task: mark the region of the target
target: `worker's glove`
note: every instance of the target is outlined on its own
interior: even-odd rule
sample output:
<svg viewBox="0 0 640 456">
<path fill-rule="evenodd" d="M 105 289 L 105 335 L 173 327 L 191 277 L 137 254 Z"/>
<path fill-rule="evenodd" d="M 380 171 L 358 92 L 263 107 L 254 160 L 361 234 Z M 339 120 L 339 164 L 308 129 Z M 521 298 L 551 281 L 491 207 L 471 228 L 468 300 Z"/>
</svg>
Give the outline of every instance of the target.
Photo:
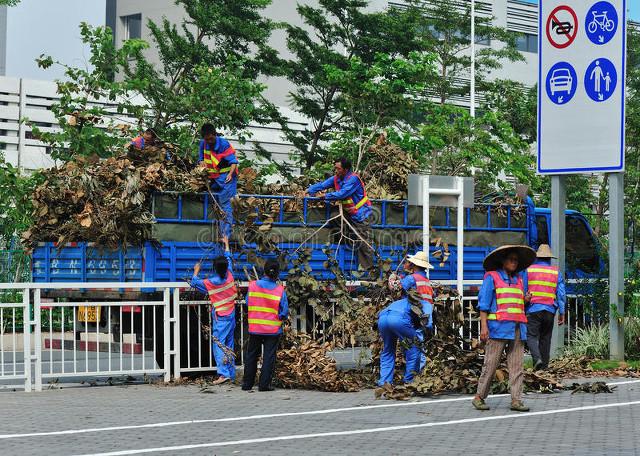
<svg viewBox="0 0 640 456">
<path fill-rule="evenodd" d="M 388 283 L 389 291 L 396 292 L 400 291 L 402 287 L 400 278 L 397 274 L 393 273 L 389 276 Z"/>
</svg>

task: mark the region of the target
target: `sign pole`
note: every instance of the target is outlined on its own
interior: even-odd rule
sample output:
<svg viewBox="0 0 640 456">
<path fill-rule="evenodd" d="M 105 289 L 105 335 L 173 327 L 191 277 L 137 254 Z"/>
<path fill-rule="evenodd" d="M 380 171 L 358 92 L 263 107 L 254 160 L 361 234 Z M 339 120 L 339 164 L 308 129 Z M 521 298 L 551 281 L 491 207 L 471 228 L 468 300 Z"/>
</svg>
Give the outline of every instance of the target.
<svg viewBox="0 0 640 456">
<path fill-rule="evenodd" d="M 552 262 L 559 267 L 559 274 L 564 276 L 565 272 L 565 263 L 566 219 L 565 215 L 566 207 L 566 177 L 563 175 L 551 175 L 551 239 L 552 249 L 558 258 Z M 565 326 L 559 326 L 556 314 L 551 345 L 551 351 L 552 357 L 558 357 L 564 345 Z"/>
<path fill-rule="evenodd" d="M 430 253 L 430 243 L 429 222 L 430 224 L 429 215 L 429 203 L 430 205 L 429 197 L 430 193 L 429 182 L 429 176 L 422 176 L 422 192 L 423 214 L 423 250 L 429 259 Z M 426 272 L 427 279 L 430 277 L 430 273 L 427 267 Z"/>
<path fill-rule="evenodd" d="M 463 275 L 464 271 L 464 184 L 463 177 L 456 177 L 459 194 L 457 200 L 458 204 L 457 211 L 457 242 L 456 246 L 457 258 L 457 288 L 461 305 L 463 305 L 464 288 L 463 287 L 464 279 Z"/>
<path fill-rule="evenodd" d="M 623 173 L 609 173 L 609 263 L 610 275 L 609 279 L 610 289 L 609 294 L 610 302 L 609 321 L 610 339 L 609 343 L 610 359 L 615 360 L 624 360 L 624 331 L 623 324 L 624 304 L 624 190 Z"/>
</svg>

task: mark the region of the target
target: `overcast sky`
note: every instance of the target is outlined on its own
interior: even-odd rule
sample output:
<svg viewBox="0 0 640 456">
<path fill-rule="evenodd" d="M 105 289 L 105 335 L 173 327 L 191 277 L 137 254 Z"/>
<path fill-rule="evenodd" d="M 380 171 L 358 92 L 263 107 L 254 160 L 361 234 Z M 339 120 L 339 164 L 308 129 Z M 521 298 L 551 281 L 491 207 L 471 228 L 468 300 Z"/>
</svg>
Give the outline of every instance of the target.
<svg viewBox="0 0 640 456">
<path fill-rule="evenodd" d="M 38 68 L 34 60 L 42 54 L 47 54 L 60 61 L 77 66 L 83 65 L 88 61 L 89 52 L 82 44 L 80 37 L 79 24 L 84 21 L 96 26 L 105 24 L 105 0 L 23 0 L 16 6 L 8 8 L 7 23 L 7 59 L 6 72 L 7 76 L 20 77 L 32 79 L 51 80 L 62 77 L 62 70 L 58 67 L 45 70 Z"/>
</svg>

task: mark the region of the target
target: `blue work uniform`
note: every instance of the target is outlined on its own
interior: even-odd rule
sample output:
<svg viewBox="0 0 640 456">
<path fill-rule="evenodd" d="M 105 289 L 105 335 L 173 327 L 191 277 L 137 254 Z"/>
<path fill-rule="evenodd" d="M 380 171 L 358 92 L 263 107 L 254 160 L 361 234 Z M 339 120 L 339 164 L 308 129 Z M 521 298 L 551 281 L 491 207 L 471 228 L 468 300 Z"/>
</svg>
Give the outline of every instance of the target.
<svg viewBox="0 0 640 456">
<path fill-rule="evenodd" d="M 326 194 L 324 199 L 328 202 L 333 202 L 346 200 L 350 198 L 356 203 L 362 200 L 365 196 L 365 190 L 359 178 L 353 172 L 349 172 L 342 178 L 337 179 L 340 189 Z M 326 190 L 331 188 L 335 188 L 334 177 L 331 177 L 324 181 L 313 185 L 308 188 L 307 193 L 312 196 L 321 191 Z M 370 204 L 365 204 L 359 208 L 355 214 L 350 215 L 352 219 L 358 222 L 365 222 L 372 214 L 372 210 Z"/>
<path fill-rule="evenodd" d="M 286 320 L 289 314 L 288 301 L 286 291 L 284 291 L 282 296 L 280 302 L 278 313 L 278 318 L 282 321 Z M 270 290 L 274 290 L 278 286 L 277 282 L 265 276 L 261 279 L 256 282 L 259 287 L 264 288 Z M 244 303 L 244 307 L 247 308 L 249 300 L 248 292 Z M 272 333 L 266 334 L 256 333 L 254 332 L 250 334 L 269 335 L 275 335 Z M 278 335 L 282 334 L 282 324 L 277 333 Z"/>
<path fill-rule="evenodd" d="M 489 337 L 492 339 L 502 339 L 515 340 L 515 335 L 516 325 L 520 325 L 520 340 L 527 340 L 527 327 L 526 323 L 520 323 L 511 321 L 497 320 L 488 320 Z M 478 295 L 478 310 L 489 314 L 497 312 L 497 306 L 494 282 L 491 276 L 487 275 L 484 279 Z M 518 275 L 514 276 L 510 276 L 503 270 L 496 271 L 504 281 L 511 285 L 517 283 Z"/>
<path fill-rule="evenodd" d="M 225 219 L 220 226 L 220 232 L 222 236 L 230 237 L 232 232 L 233 221 L 233 212 L 231 202 L 232 198 L 237 195 L 237 173 L 233 173 L 231 181 L 227 183 L 225 181 L 229 172 L 221 173 L 216 179 L 210 179 L 210 187 L 212 192 L 216 194 L 217 200 L 222 209 L 226 215 Z M 202 139 L 199 145 L 199 160 L 204 161 L 204 150 L 211 151 L 212 153 L 219 154 L 231 147 L 230 143 L 223 137 L 217 136 L 213 147 Z M 223 158 L 219 166 L 220 170 L 233 164 L 238 164 L 239 162 L 235 154 L 231 154 Z"/>
<path fill-rule="evenodd" d="M 229 315 L 225 316 L 216 315 L 215 311 L 212 307 L 211 313 L 212 329 L 212 335 L 218 339 L 221 343 L 233 351 L 235 346 L 234 337 L 236 322 L 235 315 L 235 311 Z M 212 351 L 216 363 L 218 375 L 235 380 L 235 364 L 234 360 L 225 359 L 225 355 L 222 349 L 216 343 L 212 342 Z M 207 290 L 204 280 L 195 275 L 191 279 L 190 286 L 206 294 Z M 216 285 L 224 284 L 226 279 L 221 278 L 216 274 L 207 279 Z M 230 252 L 225 252 L 224 255 L 228 261 L 228 269 L 232 274 L 232 257 Z"/>
<path fill-rule="evenodd" d="M 378 381 L 379 386 L 393 382 L 396 348 L 398 340 L 413 340 L 417 338 L 421 341 L 421 334 L 412 323 L 409 299 L 405 297 L 392 303 L 380 312 L 378 322 L 378 328 L 384 344 L 380 357 L 380 377 Z M 408 383 L 413 380 L 415 373 L 419 371 L 420 357 L 420 349 L 413 343 L 405 351 L 406 368 L 403 382 Z M 430 317 L 428 327 L 432 328 L 432 305 L 426 301 L 422 301 L 422 311 Z"/>
<path fill-rule="evenodd" d="M 404 291 L 407 292 L 412 289 L 416 289 L 416 282 L 413 274 L 409 274 L 401 280 L 401 285 Z M 426 365 L 427 359 L 425 352 L 420 351 L 419 373 L 423 370 Z M 428 280 L 427 275 L 425 271 L 420 270 L 415 273 L 421 276 Z M 421 329 L 418 329 L 419 334 L 418 336 L 421 340 L 425 337 Z"/>
<path fill-rule="evenodd" d="M 550 312 L 554 314 L 559 311 L 560 316 L 565 314 L 566 300 L 566 290 L 563 275 L 559 273 L 558 276 L 558 280 L 556 292 L 556 297 L 553 307 L 546 305 L 537 303 L 533 303 L 527 308 L 526 312 L 527 314 L 542 311 Z M 546 260 L 537 260 L 532 267 L 537 265 L 546 266 L 550 266 L 550 261 Z M 525 295 L 528 291 L 528 275 L 525 271 L 523 276 Z"/>
</svg>

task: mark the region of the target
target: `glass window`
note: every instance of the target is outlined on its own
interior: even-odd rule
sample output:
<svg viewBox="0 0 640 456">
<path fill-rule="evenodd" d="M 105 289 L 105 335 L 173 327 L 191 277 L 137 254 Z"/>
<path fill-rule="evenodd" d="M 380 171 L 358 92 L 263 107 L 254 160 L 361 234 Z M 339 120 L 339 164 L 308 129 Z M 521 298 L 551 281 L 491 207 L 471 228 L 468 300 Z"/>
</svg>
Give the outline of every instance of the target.
<svg viewBox="0 0 640 456">
<path fill-rule="evenodd" d="M 516 48 L 522 52 L 526 52 L 537 53 L 538 51 L 538 39 L 537 35 L 531 34 L 519 34 L 516 39 Z"/>
<path fill-rule="evenodd" d="M 575 216 L 568 216 L 566 219 L 566 258 L 568 269 L 579 269 L 587 273 L 594 273 L 598 272 L 599 266 L 599 259 L 597 254 L 595 241 L 593 237 L 582 218 Z"/>
<path fill-rule="evenodd" d="M 122 20 L 125 32 L 124 39 L 140 39 L 142 36 L 142 18 L 141 14 L 133 14 L 135 15 L 122 16 L 121 19 Z"/>
</svg>

